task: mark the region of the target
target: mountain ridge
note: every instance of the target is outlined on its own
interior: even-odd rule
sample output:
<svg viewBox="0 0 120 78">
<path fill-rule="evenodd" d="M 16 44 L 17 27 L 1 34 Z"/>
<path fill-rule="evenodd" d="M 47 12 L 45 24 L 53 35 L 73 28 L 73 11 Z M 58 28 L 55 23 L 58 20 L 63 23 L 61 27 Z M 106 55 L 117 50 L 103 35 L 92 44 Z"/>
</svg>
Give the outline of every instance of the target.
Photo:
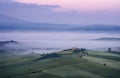
<svg viewBox="0 0 120 78">
<path fill-rule="evenodd" d="M 2 32 L 17 31 L 64 31 L 77 32 L 81 31 L 90 32 L 115 32 L 119 33 L 120 31 L 120 26 L 110 25 L 105 25 L 101 24 L 100 26 L 100 24 L 96 25 L 86 25 L 84 26 L 78 25 L 62 24 L 46 23 L 33 23 L 22 20 L 12 17 L 7 16 L 2 14 L 0 14 L 0 31 Z"/>
<path fill-rule="evenodd" d="M 107 41 L 105 40 L 110 41 L 120 41 L 120 38 L 112 37 L 102 37 L 104 38 L 93 39 L 96 40 L 104 40 Z"/>
</svg>

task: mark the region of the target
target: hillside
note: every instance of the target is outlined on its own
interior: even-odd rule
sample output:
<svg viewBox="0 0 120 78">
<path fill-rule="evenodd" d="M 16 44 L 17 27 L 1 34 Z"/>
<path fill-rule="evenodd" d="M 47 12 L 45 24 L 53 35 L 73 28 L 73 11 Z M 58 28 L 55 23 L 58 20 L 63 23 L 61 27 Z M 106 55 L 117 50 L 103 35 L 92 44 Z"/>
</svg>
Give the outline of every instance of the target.
<svg viewBox="0 0 120 78">
<path fill-rule="evenodd" d="M 11 40 L 9 41 L 0 41 L 0 45 L 11 44 L 9 43 L 16 44 L 19 42 Z"/>
<path fill-rule="evenodd" d="M 88 52 L 88 56 L 85 56 L 81 58 L 80 59 L 79 54 L 71 54 L 70 55 L 71 51 L 61 51 L 63 52 L 58 52 L 57 54 L 54 54 L 54 56 L 48 55 L 47 56 L 38 54 L 33 54 L 35 53 L 25 55 L 21 55 L 6 53 L 1 53 L 0 56 L 0 74 L 0 78 L 120 78 L 120 74 L 119 76 L 120 70 L 120 57 L 119 55 L 105 52 L 89 51 Z M 56 55 L 58 54 L 62 56 L 56 57 Z M 46 57 L 50 56 L 48 57 L 50 58 L 46 58 Z M 41 58 L 43 59 L 38 59 Z M 42 58 L 43 56 L 44 58 Z M 53 57 L 55 58 L 52 58 Z M 36 60 L 37 59 L 39 60 Z"/>
</svg>

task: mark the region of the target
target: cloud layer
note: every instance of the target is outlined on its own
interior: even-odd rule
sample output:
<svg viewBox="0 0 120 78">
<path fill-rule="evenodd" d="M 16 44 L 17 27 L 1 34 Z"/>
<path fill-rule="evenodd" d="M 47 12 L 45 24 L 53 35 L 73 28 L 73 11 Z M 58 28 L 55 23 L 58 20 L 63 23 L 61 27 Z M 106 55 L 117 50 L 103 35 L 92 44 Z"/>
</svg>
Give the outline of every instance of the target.
<svg viewBox="0 0 120 78">
<path fill-rule="evenodd" d="M 14 0 L 14 1 L 22 3 L 32 4 L 43 5 L 57 5 L 61 7 L 59 8 L 57 8 L 54 10 L 63 12 L 68 11 L 75 10 L 80 12 L 81 11 L 92 11 L 107 10 L 114 10 L 112 11 L 119 10 L 120 12 L 120 9 L 117 7 L 120 7 L 120 1 L 118 0 Z"/>
</svg>

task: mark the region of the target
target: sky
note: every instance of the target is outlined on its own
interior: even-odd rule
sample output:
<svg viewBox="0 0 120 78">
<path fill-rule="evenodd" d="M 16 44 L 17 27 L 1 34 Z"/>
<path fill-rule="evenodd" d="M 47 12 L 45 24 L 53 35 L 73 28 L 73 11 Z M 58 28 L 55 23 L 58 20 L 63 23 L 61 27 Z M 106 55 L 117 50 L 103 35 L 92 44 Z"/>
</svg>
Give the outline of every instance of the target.
<svg viewBox="0 0 120 78">
<path fill-rule="evenodd" d="M 120 0 L 0 0 L 0 13 L 10 16 L 27 21 L 34 22 L 44 22 L 51 23 L 74 24 L 105 24 L 120 25 L 120 6 Z"/>
<path fill-rule="evenodd" d="M 120 10 L 116 8 L 120 7 L 120 1 L 118 0 L 13 0 L 21 3 L 25 3 L 29 4 L 33 3 L 31 4 L 46 5 L 57 5 L 61 7 L 55 9 L 56 12 L 63 12 L 75 10 L 81 12 L 81 11 L 85 11 L 89 12 L 90 11 L 105 10 L 109 10 L 113 11 L 116 10 Z"/>
</svg>

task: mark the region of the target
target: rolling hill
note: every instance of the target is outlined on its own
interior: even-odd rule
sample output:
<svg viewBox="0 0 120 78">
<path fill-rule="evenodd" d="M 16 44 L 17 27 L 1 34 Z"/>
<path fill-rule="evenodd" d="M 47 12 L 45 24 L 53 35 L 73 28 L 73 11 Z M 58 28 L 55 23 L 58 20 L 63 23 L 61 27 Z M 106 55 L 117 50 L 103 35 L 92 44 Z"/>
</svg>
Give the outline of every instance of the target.
<svg viewBox="0 0 120 78">
<path fill-rule="evenodd" d="M 120 57 L 118 54 L 103 52 L 93 51 L 89 51 L 87 56 L 83 56 L 82 58 L 79 58 L 79 54 L 64 54 L 64 52 L 61 52 L 58 54 L 62 56 L 60 57 L 56 57 L 52 58 L 53 56 L 50 58 L 44 58 L 42 57 L 45 57 L 39 54 L 32 54 L 20 55 L 12 53 L 0 53 L 0 78 L 120 78 L 120 74 L 119 76 L 120 70 Z M 38 58 L 43 58 L 39 60 L 33 61 L 36 59 L 40 59 Z M 46 57 L 49 57 L 47 54 Z"/>
<path fill-rule="evenodd" d="M 115 32 L 119 33 L 120 31 L 120 26 L 108 25 L 101 25 L 103 24 L 99 25 L 93 25 L 85 26 L 77 25 L 61 24 L 45 23 L 33 23 L 22 20 L 12 17 L 1 14 L 0 15 L 0 30 L 1 32 L 5 32 L 8 31 L 6 32 L 13 31 L 63 31 L 78 32 L 82 31 L 89 32 Z"/>
</svg>

